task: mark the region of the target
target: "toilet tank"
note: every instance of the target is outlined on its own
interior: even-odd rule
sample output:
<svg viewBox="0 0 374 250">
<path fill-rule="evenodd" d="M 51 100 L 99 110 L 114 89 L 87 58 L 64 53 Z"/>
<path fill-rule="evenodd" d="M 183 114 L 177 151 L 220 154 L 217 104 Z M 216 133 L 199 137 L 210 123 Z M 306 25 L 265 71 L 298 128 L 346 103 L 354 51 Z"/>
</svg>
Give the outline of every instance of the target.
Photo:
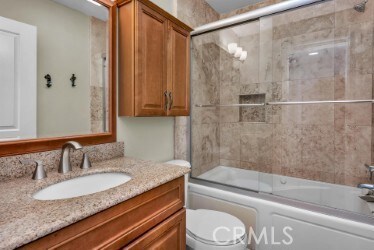
<svg viewBox="0 0 374 250">
<path fill-rule="evenodd" d="M 191 168 L 191 164 L 187 161 L 183 160 L 172 160 L 165 163 L 168 164 L 177 165 L 183 167 Z M 185 207 L 187 207 L 188 203 L 188 186 L 189 174 L 186 174 L 185 177 Z"/>
</svg>

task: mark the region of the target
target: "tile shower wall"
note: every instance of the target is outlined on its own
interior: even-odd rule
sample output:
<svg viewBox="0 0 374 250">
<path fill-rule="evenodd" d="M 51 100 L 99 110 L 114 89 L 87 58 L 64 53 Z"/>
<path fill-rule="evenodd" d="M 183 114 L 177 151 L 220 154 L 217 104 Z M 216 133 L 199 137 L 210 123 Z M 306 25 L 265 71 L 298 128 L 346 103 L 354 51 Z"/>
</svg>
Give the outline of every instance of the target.
<svg viewBox="0 0 374 250">
<path fill-rule="evenodd" d="M 196 27 L 215 21 L 219 20 L 220 16 L 215 10 L 213 10 L 207 2 L 203 0 L 177 0 L 177 17 L 181 20 L 187 24 L 192 27 Z M 179 159 L 190 160 L 190 133 L 189 135 L 190 128 L 189 117 L 176 117 L 175 119 L 174 138 L 174 158 Z M 205 147 L 203 142 L 197 142 L 201 147 Z M 206 134 L 208 130 L 213 133 L 214 130 L 206 128 Z M 217 145 L 218 139 L 215 140 L 213 144 Z M 214 137 L 213 135 L 210 135 L 210 139 Z M 217 154 L 216 155 L 216 162 L 218 161 Z M 204 150 L 204 152 L 208 152 L 208 150 Z M 207 155 L 205 158 L 209 158 Z M 202 59 L 202 54 L 200 58 Z M 203 55 L 206 57 L 207 55 Z"/>
<path fill-rule="evenodd" d="M 192 81 L 195 85 L 191 90 L 192 103 L 219 104 L 220 100 L 220 87 L 218 83 L 220 82 L 220 49 L 218 45 L 210 40 L 216 38 L 210 35 L 206 37 L 199 37 L 193 40 L 193 47 L 192 56 L 194 59 L 192 65 Z M 219 148 L 220 143 L 219 122 L 219 109 L 213 108 L 196 108 L 192 105 L 191 110 L 192 115 L 191 119 L 191 138 L 193 147 L 191 147 L 192 162 L 193 166 L 192 170 L 194 175 L 198 175 L 213 168 L 219 164 L 220 156 Z"/>
<path fill-rule="evenodd" d="M 197 176 L 215 166 L 222 165 L 333 183 L 355 186 L 359 183 L 369 182 L 365 163 L 373 162 L 373 110 L 371 104 L 335 104 L 276 106 L 266 106 L 263 110 L 255 109 L 243 111 L 239 107 L 195 108 L 194 104 L 229 104 L 243 102 L 256 103 L 258 96 L 264 96 L 265 101 L 345 100 L 354 99 L 373 99 L 373 54 L 374 2 L 367 2 L 365 13 L 359 13 L 351 9 L 356 2 L 351 0 L 334 0 L 263 18 L 248 24 L 199 36 L 193 39 L 192 108 L 192 151 L 193 175 Z M 228 42 L 236 42 L 249 52 L 246 62 L 239 62 L 225 50 Z"/>
<path fill-rule="evenodd" d="M 228 18 L 229 17 L 244 13 L 271 5 L 286 1 L 288 0 L 264 0 L 259 2 L 258 2 L 239 9 L 237 9 L 227 13 L 224 13 L 220 15 L 220 19 Z"/>
<path fill-rule="evenodd" d="M 108 35 L 107 22 L 98 19 L 94 17 L 91 17 L 90 24 L 90 43 L 91 41 L 90 54 L 91 59 L 90 62 L 90 102 L 91 124 L 91 133 L 100 133 L 105 132 L 104 130 L 103 121 L 104 117 L 103 104 L 104 106 L 103 99 L 104 90 L 103 83 L 103 68 L 103 57 L 107 58 L 106 60 L 106 66 L 108 61 L 107 55 L 108 48 L 107 39 Z M 108 98 L 105 98 L 106 102 L 106 108 L 105 113 L 107 118 L 108 118 Z M 106 81 L 105 82 L 106 93 L 108 92 L 107 85 L 108 82 L 106 73 L 105 77 Z M 106 120 L 106 127 L 108 127 L 108 119 Z"/>
</svg>

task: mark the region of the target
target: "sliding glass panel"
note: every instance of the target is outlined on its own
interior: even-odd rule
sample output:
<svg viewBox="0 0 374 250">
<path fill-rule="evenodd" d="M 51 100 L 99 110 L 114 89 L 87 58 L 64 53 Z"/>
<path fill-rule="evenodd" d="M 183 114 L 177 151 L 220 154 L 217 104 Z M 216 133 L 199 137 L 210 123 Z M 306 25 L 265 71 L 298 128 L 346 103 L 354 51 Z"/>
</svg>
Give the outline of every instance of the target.
<svg viewBox="0 0 374 250">
<path fill-rule="evenodd" d="M 362 190 L 355 187 L 362 183 L 374 183 L 365 164 L 373 165 L 373 111 L 372 107 L 373 91 L 373 34 L 374 26 L 371 15 L 372 7 L 358 13 L 350 4 L 337 4 L 333 1 L 326 1 L 321 3 L 261 18 L 259 20 L 196 36 L 192 40 L 192 73 L 191 154 L 193 168 L 192 176 L 228 185 L 272 194 L 302 201 L 368 215 L 372 214 L 374 207 L 362 199 Z"/>
<path fill-rule="evenodd" d="M 275 100 L 285 102 L 327 101 L 348 100 L 372 100 L 372 70 L 373 22 L 365 19 L 365 13 L 356 12 L 351 5 L 336 5 L 332 0 L 314 5 L 260 19 L 259 83 L 251 84 L 252 88 L 258 86 L 255 94 L 266 93 L 266 101 L 271 102 Z M 312 104 L 305 104 L 293 105 L 270 105 L 266 107 L 266 124 L 261 125 L 261 129 L 272 135 L 272 142 L 269 148 L 272 152 L 271 169 L 261 169 L 260 182 L 273 187 L 272 193 L 276 195 L 365 214 L 371 214 L 368 203 L 360 199 L 361 191 L 355 187 L 360 183 L 372 182 L 364 165 L 372 163 L 372 103 L 358 103 L 336 104 L 332 103 Z M 267 153 L 262 151 L 263 157 L 267 157 Z M 260 190 L 266 192 L 266 188 Z"/>
<path fill-rule="evenodd" d="M 191 145 L 192 171 L 192 176 L 224 184 L 257 191 L 258 189 L 258 171 L 245 171 L 249 165 L 254 164 L 259 167 L 268 164 L 265 157 L 258 159 L 258 163 L 251 160 L 268 146 L 263 143 L 261 148 L 257 147 L 257 141 L 261 139 L 254 136 L 254 130 L 259 124 L 264 123 L 265 115 L 264 107 L 253 107 L 246 108 L 229 106 L 233 104 L 244 103 L 262 103 L 265 95 L 247 95 L 247 89 L 242 83 L 256 83 L 259 79 L 259 74 L 252 74 L 248 72 L 258 72 L 259 66 L 259 21 L 249 23 L 205 34 L 192 38 L 192 92 L 191 133 L 192 141 Z M 246 59 L 246 55 L 251 55 L 250 59 Z M 242 47 L 242 52 L 239 48 L 234 47 Z"/>
</svg>

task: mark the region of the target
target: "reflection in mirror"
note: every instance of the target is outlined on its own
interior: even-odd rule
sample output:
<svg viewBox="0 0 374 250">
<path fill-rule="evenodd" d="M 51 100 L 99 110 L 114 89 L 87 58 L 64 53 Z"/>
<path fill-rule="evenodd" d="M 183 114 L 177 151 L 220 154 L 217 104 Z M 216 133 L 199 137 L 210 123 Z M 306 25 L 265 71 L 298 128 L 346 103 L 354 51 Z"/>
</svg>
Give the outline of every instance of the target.
<svg viewBox="0 0 374 250">
<path fill-rule="evenodd" d="M 0 0 L 0 141 L 77 135 L 108 132 L 108 20 L 109 12 L 107 8 L 92 0 Z"/>
</svg>

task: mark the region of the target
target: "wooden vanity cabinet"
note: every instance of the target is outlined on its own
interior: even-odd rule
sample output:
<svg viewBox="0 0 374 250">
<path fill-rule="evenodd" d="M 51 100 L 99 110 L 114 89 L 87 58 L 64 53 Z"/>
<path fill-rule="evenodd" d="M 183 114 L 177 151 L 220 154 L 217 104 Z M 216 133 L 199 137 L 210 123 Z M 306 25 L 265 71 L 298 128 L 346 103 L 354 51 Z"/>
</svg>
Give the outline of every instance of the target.
<svg viewBox="0 0 374 250">
<path fill-rule="evenodd" d="M 148 0 L 125 0 L 117 2 L 119 12 L 119 116 L 189 116 L 189 107 L 190 91 L 189 87 L 190 75 L 190 33 L 192 29 Z"/>
<path fill-rule="evenodd" d="M 147 233 L 123 249 L 134 250 L 154 249 L 177 250 L 186 249 L 186 243 L 185 239 L 186 235 L 186 214 L 185 209 L 183 209 Z"/>
<path fill-rule="evenodd" d="M 138 249 L 165 249 L 182 250 L 186 248 L 186 214 L 184 206 L 184 177 L 179 178 L 135 197 L 73 224 L 24 246 L 20 249 L 129 249 L 133 250 Z"/>
</svg>

